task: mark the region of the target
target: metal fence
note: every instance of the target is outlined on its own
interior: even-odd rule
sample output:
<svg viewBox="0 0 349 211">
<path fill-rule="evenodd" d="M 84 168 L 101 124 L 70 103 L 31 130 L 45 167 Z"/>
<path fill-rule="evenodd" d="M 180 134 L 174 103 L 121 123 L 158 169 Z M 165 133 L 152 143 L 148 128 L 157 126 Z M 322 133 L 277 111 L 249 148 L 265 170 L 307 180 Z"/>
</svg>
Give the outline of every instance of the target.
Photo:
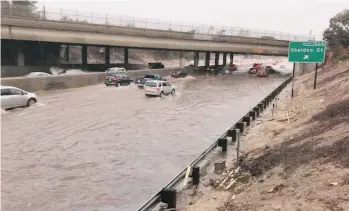
<svg viewBox="0 0 349 211">
<path fill-rule="evenodd" d="M 2 4 L 1 12 L 1 16 L 4 16 L 28 18 L 44 20 L 49 20 L 75 23 L 98 24 L 110 26 L 117 26 L 134 28 L 149 29 L 183 32 L 191 33 L 199 35 L 212 35 L 235 36 L 260 38 L 264 38 L 294 41 L 294 40 L 305 41 L 310 39 L 309 36 L 272 31 L 256 29 L 247 29 L 238 27 L 205 25 L 206 24 L 190 24 L 182 22 L 167 21 L 163 21 L 156 19 L 140 18 L 122 15 L 115 15 L 103 14 L 92 12 L 86 12 L 58 9 L 44 9 L 32 11 L 15 4 Z M 193 36 L 197 39 L 202 39 L 202 36 Z"/>
</svg>

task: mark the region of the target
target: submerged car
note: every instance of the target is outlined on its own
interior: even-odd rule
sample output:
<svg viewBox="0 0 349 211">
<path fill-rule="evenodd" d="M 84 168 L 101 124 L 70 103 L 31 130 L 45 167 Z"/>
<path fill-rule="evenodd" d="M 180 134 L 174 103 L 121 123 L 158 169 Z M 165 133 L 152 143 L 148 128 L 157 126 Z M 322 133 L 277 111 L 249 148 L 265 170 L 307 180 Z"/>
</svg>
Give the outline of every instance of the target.
<svg viewBox="0 0 349 211">
<path fill-rule="evenodd" d="M 152 80 L 148 81 L 147 81 L 144 87 L 144 91 L 146 96 L 156 96 L 163 97 L 164 95 L 168 95 L 170 94 L 175 95 L 175 88 L 170 84 L 166 81 Z"/>
<path fill-rule="evenodd" d="M 229 71 L 232 72 L 237 70 L 237 66 L 234 64 L 230 64 L 229 67 Z"/>
<path fill-rule="evenodd" d="M 176 78 L 183 78 L 187 76 L 187 73 L 181 70 L 177 70 L 170 73 L 171 77 Z"/>
<path fill-rule="evenodd" d="M 167 80 L 163 78 L 163 77 L 158 74 L 147 73 L 143 78 L 138 78 L 135 80 L 135 84 L 137 84 L 138 88 L 143 89 L 146 82 L 150 80 L 162 80 L 166 81 Z"/>
<path fill-rule="evenodd" d="M 105 85 L 108 86 L 116 86 L 116 87 L 124 85 L 129 85 L 134 81 L 127 76 L 127 75 L 115 73 L 110 73 L 112 74 L 108 74 L 105 79 Z"/>
<path fill-rule="evenodd" d="M 20 107 L 27 107 L 31 106 L 37 102 L 38 100 L 36 94 L 25 91 L 16 87 L 10 86 L 0 86 L 1 92 L 1 108 L 5 110 L 8 110 Z"/>
<path fill-rule="evenodd" d="M 206 68 L 207 71 L 212 74 L 216 75 L 224 69 L 220 66 L 210 66 Z"/>
<path fill-rule="evenodd" d="M 148 80 L 152 80 L 154 79 L 146 78 L 137 78 L 137 80 L 136 78 L 134 82 L 138 87 L 139 89 L 143 89 L 145 84 Z"/>
<path fill-rule="evenodd" d="M 266 66 L 265 69 L 266 72 L 267 70 L 268 74 L 272 74 L 275 73 L 275 69 L 271 66 Z"/>
<path fill-rule="evenodd" d="M 252 68 L 256 68 L 256 70 L 262 69 L 262 63 L 254 63 L 252 67 Z"/>
<path fill-rule="evenodd" d="M 269 76 L 268 71 L 267 71 L 264 69 L 260 69 L 259 71 L 258 69 L 257 75 L 256 73 L 257 77 L 268 77 Z"/>
<path fill-rule="evenodd" d="M 255 74 L 259 71 L 255 68 L 250 68 L 248 72 L 250 74 Z"/>
</svg>

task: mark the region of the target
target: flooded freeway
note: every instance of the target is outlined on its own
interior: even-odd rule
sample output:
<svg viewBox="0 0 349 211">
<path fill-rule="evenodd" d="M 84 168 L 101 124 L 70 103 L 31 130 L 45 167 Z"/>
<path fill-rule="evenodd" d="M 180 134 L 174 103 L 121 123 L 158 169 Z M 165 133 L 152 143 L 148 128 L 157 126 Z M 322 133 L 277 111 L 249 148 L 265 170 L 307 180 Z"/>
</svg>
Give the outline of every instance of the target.
<svg viewBox="0 0 349 211">
<path fill-rule="evenodd" d="M 135 210 L 171 180 L 245 113 L 280 84 L 285 78 L 274 76 L 267 78 L 259 78 L 245 74 L 237 74 L 230 76 L 208 77 L 204 76 L 192 77 L 170 81 L 177 89 L 176 96 L 167 96 L 162 99 L 145 97 L 142 91 L 133 86 L 116 88 L 106 87 L 102 84 L 73 90 L 45 93 L 39 96 L 40 103 L 33 107 L 25 109 L 18 109 L 2 113 L 2 211 L 20 211 L 24 210 L 39 211 L 104 211 L 108 210 L 119 211 Z"/>
</svg>

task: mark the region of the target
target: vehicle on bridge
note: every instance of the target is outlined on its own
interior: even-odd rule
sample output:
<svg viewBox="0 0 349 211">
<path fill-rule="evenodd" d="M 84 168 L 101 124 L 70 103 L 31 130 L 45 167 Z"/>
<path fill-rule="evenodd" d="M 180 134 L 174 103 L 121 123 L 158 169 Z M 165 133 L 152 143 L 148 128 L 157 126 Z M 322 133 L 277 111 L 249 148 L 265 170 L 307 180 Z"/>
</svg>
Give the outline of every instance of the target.
<svg viewBox="0 0 349 211">
<path fill-rule="evenodd" d="M 187 76 L 187 73 L 181 70 L 176 70 L 172 72 L 171 72 L 170 76 L 174 78 L 183 78 Z"/>
<path fill-rule="evenodd" d="M 134 81 L 131 79 L 126 75 L 118 73 L 111 73 L 107 75 L 105 79 L 105 85 L 108 86 L 114 86 L 118 87 L 124 85 L 129 85 Z"/>
<path fill-rule="evenodd" d="M 117 67 L 113 67 L 108 69 L 104 72 L 109 73 L 122 72 L 126 72 L 126 69 L 124 68 Z"/>
<path fill-rule="evenodd" d="M 10 86 L 0 86 L 1 92 L 1 108 L 5 110 L 10 110 L 15 108 L 32 106 L 34 104 L 38 101 L 36 94 L 25 91 L 16 87 Z"/>
<path fill-rule="evenodd" d="M 51 74 L 44 72 L 32 72 L 27 74 L 24 76 L 29 77 L 36 77 L 47 76 L 51 76 Z"/>
<path fill-rule="evenodd" d="M 151 69 L 160 69 L 164 68 L 164 65 L 160 62 L 151 62 L 153 63 L 148 63 L 148 68 Z"/>
<path fill-rule="evenodd" d="M 170 95 L 168 94 L 175 95 L 175 87 L 170 84 L 169 82 L 160 80 L 150 80 L 146 82 L 144 90 L 146 96 L 157 96 L 162 97 L 165 95 Z"/>
</svg>

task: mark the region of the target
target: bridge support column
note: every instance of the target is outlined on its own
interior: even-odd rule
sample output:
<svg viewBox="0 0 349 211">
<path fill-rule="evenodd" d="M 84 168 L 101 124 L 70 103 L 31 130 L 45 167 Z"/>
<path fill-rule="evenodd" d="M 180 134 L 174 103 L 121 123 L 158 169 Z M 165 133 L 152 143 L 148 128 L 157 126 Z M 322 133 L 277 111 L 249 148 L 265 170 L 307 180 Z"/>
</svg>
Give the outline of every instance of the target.
<svg viewBox="0 0 349 211">
<path fill-rule="evenodd" d="M 230 64 L 233 64 L 234 56 L 234 54 L 232 53 L 230 53 Z"/>
<path fill-rule="evenodd" d="M 206 67 L 210 66 L 210 52 L 206 52 L 205 59 L 205 65 Z"/>
<path fill-rule="evenodd" d="M 194 67 L 198 67 L 199 65 L 199 52 L 194 52 Z"/>
<path fill-rule="evenodd" d="M 86 45 L 82 45 L 81 51 L 82 49 L 82 65 L 83 69 L 87 66 L 88 62 L 88 49 L 87 51 L 88 46 Z"/>
<path fill-rule="evenodd" d="M 223 65 L 226 66 L 227 60 L 227 53 L 223 53 Z"/>
<path fill-rule="evenodd" d="M 184 56 L 184 52 L 182 51 L 180 51 L 180 67 L 184 67 L 185 65 Z"/>
<path fill-rule="evenodd" d="M 23 50 L 23 47 L 19 47 L 17 50 L 17 66 L 24 66 L 25 64 L 25 58 Z"/>
<path fill-rule="evenodd" d="M 64 52 L 64 58 L 65 62 L 68 62 L 69 64 L 70 58 L 70 49 L 69 45 L 65 45 Z"/>
<path fill-rule="evenodd" d="M 128 52 L 129 49 L 128 48 L 124 48 L 124 65 L 127 65 L 128 64 L 128 60 L 129 56 L 128 57 L 129 54 L 129 50 Z"/>
<path fill-rule="evenodd" d="M 110 64 L 110 47 L 109 46 L 105 46 L 105 64 Z"/>
<path fill-rule="evenodd" d="M 215 54 L 215 66 L 218 66 L 219 64 L 219 54 L 221 53 L 217 52 Z"/>
</svg>

